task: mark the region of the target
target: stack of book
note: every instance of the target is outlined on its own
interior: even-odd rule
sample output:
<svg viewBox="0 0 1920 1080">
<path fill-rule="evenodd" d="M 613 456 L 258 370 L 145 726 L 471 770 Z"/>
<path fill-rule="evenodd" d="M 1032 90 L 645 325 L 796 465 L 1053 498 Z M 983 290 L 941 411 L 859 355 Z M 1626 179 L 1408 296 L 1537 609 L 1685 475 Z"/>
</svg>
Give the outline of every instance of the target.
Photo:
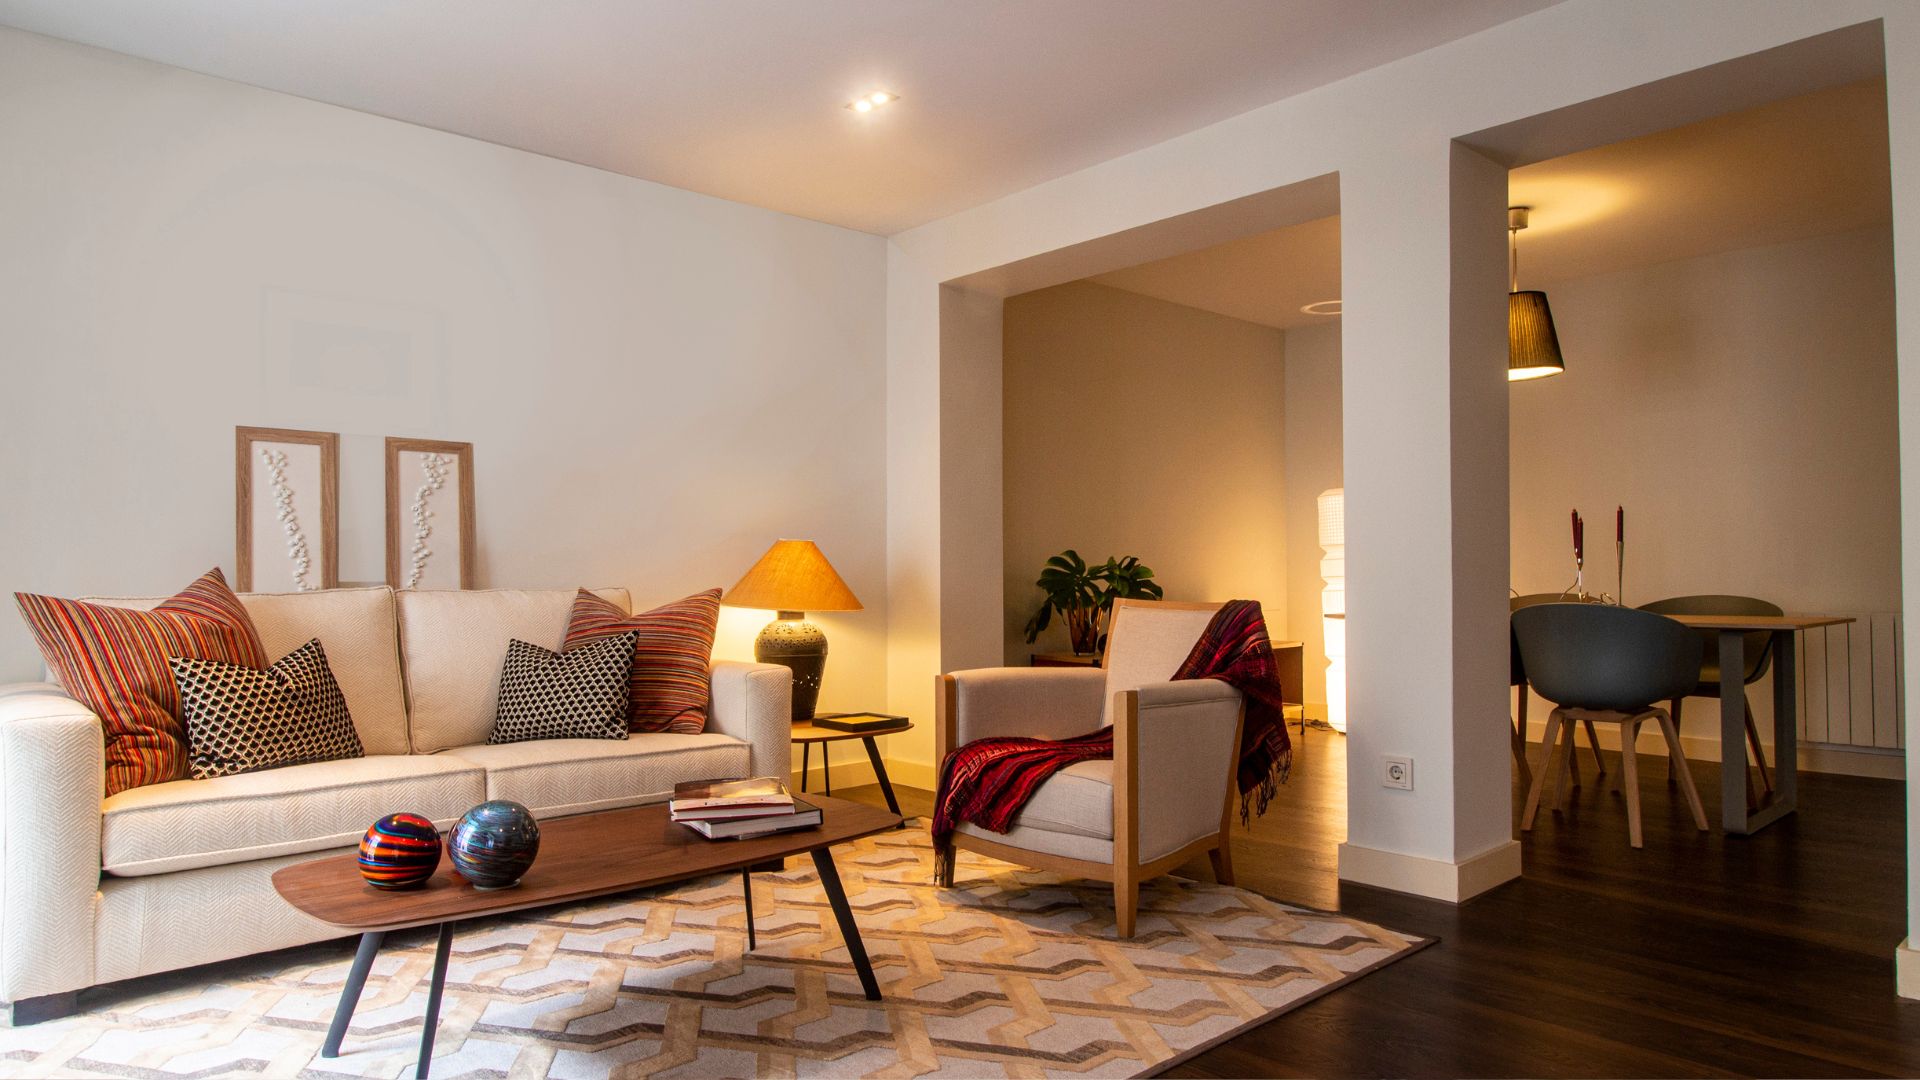
<svg viewBox="0 0 1920 1080">
<path fill-rule="evenodd" d="M 753 779 L 694 781 L 677 784 L 670 805 L 671 820 L 685 825 L 711 839 L 745 838 L 778 832 L 820 826 L 823 815 L 818 807 L 792 796 L 778 778 L 766 777 Z"/>
</svg>

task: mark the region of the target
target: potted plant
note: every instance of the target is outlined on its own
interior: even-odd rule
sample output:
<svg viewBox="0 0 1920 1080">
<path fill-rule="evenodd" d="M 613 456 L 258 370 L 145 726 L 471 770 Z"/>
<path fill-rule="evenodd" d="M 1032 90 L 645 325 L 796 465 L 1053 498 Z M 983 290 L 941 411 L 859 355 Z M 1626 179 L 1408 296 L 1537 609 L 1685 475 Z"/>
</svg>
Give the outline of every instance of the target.
<svg viewBox="0 0 1920 1080">
<path fill-rule="evenodd" d="M 1071 548 L 1048 559 L 1036 583 L 1045 595 L 1043 603 L 1025 626 L 1026 640 L 1031 645 L 1049 625 L 1056 610 L 1065 618 L 1072 650 L 1077 656 L 1092 653 L 1098 646 L 1105 619 L 1115 599 L 1125 597 L 1160 598 L 1164 592 L 1153 579 L 1154 572 L 1136 557 L 1110 558 L 1103 564 L 1091 567 Z"/>
</svg>

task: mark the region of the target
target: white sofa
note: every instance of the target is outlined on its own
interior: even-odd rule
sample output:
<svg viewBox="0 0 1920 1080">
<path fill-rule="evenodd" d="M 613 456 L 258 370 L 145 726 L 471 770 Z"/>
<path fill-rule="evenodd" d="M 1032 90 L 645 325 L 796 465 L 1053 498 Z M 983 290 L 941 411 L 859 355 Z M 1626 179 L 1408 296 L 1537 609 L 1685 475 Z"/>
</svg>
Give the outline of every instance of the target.
<svg viewBox="0 0 1920 1080">
<path fill-rule="evenodd" d="M 663 800 L 679 780 L 785 773 L 790 765 L 790 672 L 784 667 L 727 662 L 713 664 L 710 721 L 702 735 L 644 734 L 625 740 L 559 740 L 488 746 L 499 672 L 510 638 L 560 648 L 574 590 L 401 592 L 382 587 L 241 597 L 273 659 L 317 636 L 346 699 L 367 756 L 220 778 L 140 787 L 103 799 L 103 733 L 97 717 L 50 682 L 0 686 L 0 1000 L 12 1003 L 14 1023 L 34 1022 L 72 1009 L 76 992 L 93 985 L 341 936 L 281 902 L 269 881 L 273 871 L 300 860 L 351 851 L 369 824 L 391 811 L 417 811 L 445 827 L 478 802 L 507 797 L 549 818 Z M 96 598 L 131 608 L 153 606 L 157 598 Z M 602 590 L 599 594 L 630 610 L 626 590 Z"/>
</svg>

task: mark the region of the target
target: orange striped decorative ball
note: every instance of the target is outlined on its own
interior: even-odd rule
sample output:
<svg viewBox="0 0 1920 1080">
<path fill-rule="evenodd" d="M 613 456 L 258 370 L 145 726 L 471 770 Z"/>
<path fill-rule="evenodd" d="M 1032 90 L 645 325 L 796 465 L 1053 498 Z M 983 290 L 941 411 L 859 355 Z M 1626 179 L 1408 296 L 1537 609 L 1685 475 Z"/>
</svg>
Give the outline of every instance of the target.
<svg viewBox="0 0 1920 1080">
<path fill-rule="evenodd" d="M 363 877 L 373 888 L 391 890 L 413 888 L 424 884 L 436 871 L 441 855 L 441 836 L 431 821 L 418 814 L 402 812 L 383 817 L 368 829 L 360 845 L 356 862 Z"/>
</svg>

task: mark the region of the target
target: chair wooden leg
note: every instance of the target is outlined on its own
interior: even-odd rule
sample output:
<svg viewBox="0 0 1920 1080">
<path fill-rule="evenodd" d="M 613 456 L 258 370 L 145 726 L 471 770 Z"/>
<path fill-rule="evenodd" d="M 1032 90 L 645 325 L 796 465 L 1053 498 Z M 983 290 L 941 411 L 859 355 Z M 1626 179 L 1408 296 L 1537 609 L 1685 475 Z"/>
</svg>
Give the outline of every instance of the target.
<svg viewBox="0 0 1920 1080">
<path fill-rule="evenodd" d="M 1116 880 L 1113 886 L 1117 936 L 1122 939 L 1129 939 L 1134 936 L 1139 890 L 1138 882 L 1129 878 L 1124 880 Z"/>
<path fill-rule="evenodd" d="M 1574 788 L 1579 786 L 1579 777 L 1577 767 L 1577 725 L 1573 719 L 1564 717 L 1558 742 L 1564 745 L 1565 752 L 1563 757 L 1569 782 L 1562 788 L 1560 776 L 1555 775 L 1555 811 L 1563 814 L 1569 811 Z"/>
<path fill-rule="evenodd" d="M 1220 845 L 1209 853 L 1217 883 L 1230 886 L 1235 884 L 1231 855 L 1229 838 L 1223 835 L 1220 839 Z"/>
<path fill-rule="evenodd" d="M 1754 760 L 1759 772 L 1764 792 L 1770 796 L 1773 792 L 1773 786 L 1750 701 L 1745 702 L 1745 722 L 1746 732 Z"/>
<path fill-rule="evenodd" d="M 1631 847 L 1638 849 L 1643 847 L 1643 837 L 1638 774 L 1636 742 L 1640 719 L 1636 718 L 1622 725 L 1622 755 L 1623 771 L 1622 782 L 1625 790 Z"/>
<path fill-rule="evenodd" d="M 1593 758 L 1597 777 L 1603 778 L 1607 775 L 1604 765 L 1595 728 L 1591 720 L 1587 720 L 1584 725 L 1588 739 L 1590 752 Z"/>
<path fill-rule="evenodd" d="M 1550 776 L 1555 777 L 1556 799 L 1559 787 L 1556 736 L 1563 722 L 1563 717 L 1556 709 L 1547 720 L 1543 741 L 1547 754 L 1542 770 L 1534 775 L 1521 820 L 1521 831 L 1530 831 L 1534 825 L 1546 782 Z"/>
<path fill-rule="evenodd" d="M 1510 738 L 1511 748 L 1522 790 L 1529 790 L 1532 784 L 1532 773 L 1527 756 L 1527 749 L 1522 722 L 1516 722 Z"/>
<path fill-rule="evenodd" d="M 1708 831 L 1709 825 L 1702 802 L 1690 772 L 1686 764 L 1676 725 L 1669 718 L 1659 717 L 1663 733 L 1668 743 L 1671 757 L 1679 762 L 1678 771 L 1679 784 L 1698 829 L 1702 831 Z"/>
<path fill-rule="evenodd" d="M 1670 753 L 1668 783 L 1670 787 L 1676 785 L 1678 776 L 1685 771 L 1683 756 L 1676 753 Z M 1678 733 L 1681 727 L 1683 699 L 1671 699 L 1669 711 L 1670 722 L 1676 734 L 1676 747 Z"/>
</svg>

